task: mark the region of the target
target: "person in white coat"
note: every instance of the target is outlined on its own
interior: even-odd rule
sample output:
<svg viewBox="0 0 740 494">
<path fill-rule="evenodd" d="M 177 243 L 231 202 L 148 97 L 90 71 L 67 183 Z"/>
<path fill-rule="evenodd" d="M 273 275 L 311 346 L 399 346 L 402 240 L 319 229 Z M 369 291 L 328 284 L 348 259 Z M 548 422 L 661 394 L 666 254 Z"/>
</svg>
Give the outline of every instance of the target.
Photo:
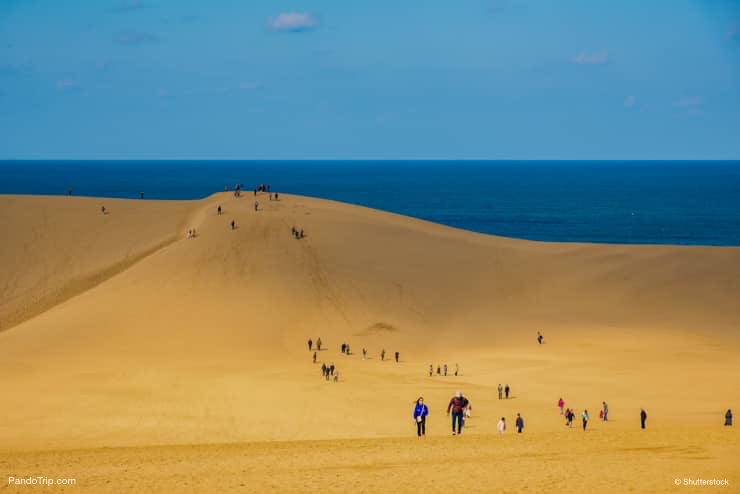
<svg viewBox="0 0 740 494">
<path fill-rule="evenodd" d="M 503 416 L 498 423 L 497 428 L 498 431 L 500 435 L 503 435 L 506 429 L 506 426 L 505 419 Z"/>
</svg>

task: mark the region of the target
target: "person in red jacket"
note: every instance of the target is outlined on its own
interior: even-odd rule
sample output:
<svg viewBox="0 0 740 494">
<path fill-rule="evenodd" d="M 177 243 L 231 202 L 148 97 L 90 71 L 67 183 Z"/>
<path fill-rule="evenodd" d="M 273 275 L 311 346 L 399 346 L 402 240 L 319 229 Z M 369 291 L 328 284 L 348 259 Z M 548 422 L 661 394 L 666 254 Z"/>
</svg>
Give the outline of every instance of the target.
<svg viewBox="0 0 740 494">
<path fill-rule="evenodd" d="M 454 397 L 450 401 L 447 410 L 447 414 L 450 415 L 450 411 L 452 411 L 452 435 L 461 434 L 462 430 L 464 410 L 468 407 L 469 401 L 462 395 L 460 391 L 457 391 Z M 455 428 L 457 422 L 457 433 Z"/>
</svg>

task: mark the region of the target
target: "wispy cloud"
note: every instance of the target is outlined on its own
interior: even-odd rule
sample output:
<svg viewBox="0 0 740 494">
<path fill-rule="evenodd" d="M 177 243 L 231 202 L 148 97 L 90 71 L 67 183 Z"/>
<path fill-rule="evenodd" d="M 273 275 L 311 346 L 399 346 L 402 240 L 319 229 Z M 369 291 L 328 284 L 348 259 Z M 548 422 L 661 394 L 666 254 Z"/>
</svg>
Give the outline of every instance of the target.
<svg viewBox="0 0 740 494">
<path fill-rule="evenodd" d="M 284 32 L 300 32 L 313 30 L 318 26 L 318 22 L 313 15 L 309 13 L 289 12 L 281 13 L 272 19 L 271 18 L 270 25 L 272 30 Z"/>
<path fill-rule="evenodd" d="M 637 100 L 635 96 L 634 95 L 630 95 L 629 97 L 628 95 L 624 101 L 624 107 L 627 108 L 631 108 L 635 106 Z"/>
<path fill-rule="evenodd" d="M 159 37 L 151 33 L 135 31 L 123 31 L 115 34 L 114 41 L 117 43 L 125 45 L 132 45 L 153 44 L 159 42 Z"/>
<path fill-rule="evenodd" d="M 123 13 L 128 12 L 142 8 L 144 6 L 140 0 L 129 0 L 122 2 L 115 6 L 108 11 L 115 13 Z"/>
<path fill-rule="evenodd" d="M 609 54 L 607 50 L 602 50 L 601 52 L 595 53 L 588 53 L 584 52 L 580 54 L 572 60 L 572 63 L 580 65 L 606 65 L 609 61 Z"/>
<path fill-rule="evenodd" d="M 61 79 L 56 81 L 56 89 L 61 92 L 68 92 L 73 91 L 79 89 L 79 83 L 73 80 L 69 79 Z"/>
<path fill-rule="evenodd" d="M 703 106 L 704 102 L 704 98 L 700 96 L 682 96 L 677 100 L 675 101 L 673 106 L 677 108 L 690 109 L 695 109 Z"/>
</svg>

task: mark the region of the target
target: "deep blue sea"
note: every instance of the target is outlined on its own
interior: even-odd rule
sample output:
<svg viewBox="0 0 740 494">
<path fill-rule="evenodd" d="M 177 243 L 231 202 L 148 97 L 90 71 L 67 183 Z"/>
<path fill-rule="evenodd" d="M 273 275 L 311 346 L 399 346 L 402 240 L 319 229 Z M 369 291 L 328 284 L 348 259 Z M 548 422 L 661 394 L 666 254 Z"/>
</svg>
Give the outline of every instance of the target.
<svg viewBox="0 0 740 494">
<path fill-rule="evenodd" d="M 248 190 L 260 183 L 270 184 L 273 191 L 316 196 L 381 209 L 473 231 L 533 240 L 611 243 L 670 244 L 740 246 L 740 162 L 495 162 L 415 161 L 409 162 L 325 161 L 278 162 L 168 161 L 20 161 L 0 163 L 0 194 L 66 194 L 69 187 L 74 195 L 137 198 L 142 191 L 147 199 L 198 199 L 241 182 Z"/>
</svg>

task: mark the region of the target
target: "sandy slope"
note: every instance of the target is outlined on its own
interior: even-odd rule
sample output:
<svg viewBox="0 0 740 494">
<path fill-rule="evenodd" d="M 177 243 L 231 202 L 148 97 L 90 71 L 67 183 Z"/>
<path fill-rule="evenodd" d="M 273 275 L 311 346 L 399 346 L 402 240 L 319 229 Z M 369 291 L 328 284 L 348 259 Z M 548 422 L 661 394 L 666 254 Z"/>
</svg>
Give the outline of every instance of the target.
<svg viewBox="0 0 740 494">
<path fill-rule="evenodd" d="M 708 474 L 740 481 L 728 459 L 740 453 L 736 432 L 721 428 L 723 410 L 739 408 L 740 249 L 547 244 L 478 235 L 378 211 L 304 197 L 284 196 L 278 203 L 261 196 L 262 212 L 252 211 L 253 198 L 219 194 L 198 202 L 104 201 L 112 214 L 102 216 L 97 199 L 0 197 L 0 227 L 13 235 L 0 248 L 3 279 L 0 385 L 5 397 L 0 414 L 0 466 L 24 474 L 41 467 L 77 475 L 91 492 L 126 486 L 140 490 L 169 485 L 182 474 L 200 488 L 236 488 L 239 479 L 299 490 L 308 476 L 340 491 L 350 482 L 367 482 L 370 490 L 396 485 L 412 491 L 417 471 L 436 481 L 435 489 L 453 485 L 445 461 L 457 457 L 443 409 L 453 391 L 461 388 L 474 404 L 475 417 L 469 422 L 460 464 L 469 489 L 478 490 L 482 482 L 516 491 L 528 484 L 535 492 L 564 484 L 621 491 L 603 480 L 633 474 L 633 488 L 647 481 L 653 490 L 673 490 L 673 476 Z M 580 411 L 587 406 L 595 419 L 602 399 L 610 402 L 611 423 L 592 422 L 593 431 L 565 430 L 554 403 L 561 396 Z M 323 382 L 304 345 L 308 336 L 321 336 L 329 348 L 318 357 L 339 367 L 340 383 Z M 411 402 L 422 393 L 431 407 L 429 444 L 422 451 L 412 431 Z M 503 451 L 494 432 L 499 415 L 512 422 L 517 411 L 527 419 L 526 438 L 505 437 Z M 430 363 L 460 364 L 462 375 L 430 378 L 426 371 Z M 494 390 L 499 382 L 512 384 L 513 399 L 499 401 Z M 650 429 L 644 435 L 636 426 L 640 406 L 648 409 Z M 401 363 L 379 362 L 380 349 L 401 352 Z M 354 356 L 342 356 L 337 349 L 344 340 L 352 345 Z M 293 224 L 308 233 L 301 241 L 290 237 Z M 542 328 L 547 343 L 539 347 L 533 338 Z M 197 227 L 198 238 L 184 239 L 185 229 Z M 217 456 L 213 469 L 204 468 L 204 457 Z M 273 458 L 267 465 L 251 459 L 255 454 Z M 293 470 L 275 456 L 295 458 Z M 361 347 L 369 348 L 371 360 L 361 361 Z M 234 232 L 227 225 L 232 218 L 240 225 Z M 216 204 L 224 206 L 224 216 L 215 215 Z M 76 454 L 53 452 L 82 447 Z"/>
</svg>

